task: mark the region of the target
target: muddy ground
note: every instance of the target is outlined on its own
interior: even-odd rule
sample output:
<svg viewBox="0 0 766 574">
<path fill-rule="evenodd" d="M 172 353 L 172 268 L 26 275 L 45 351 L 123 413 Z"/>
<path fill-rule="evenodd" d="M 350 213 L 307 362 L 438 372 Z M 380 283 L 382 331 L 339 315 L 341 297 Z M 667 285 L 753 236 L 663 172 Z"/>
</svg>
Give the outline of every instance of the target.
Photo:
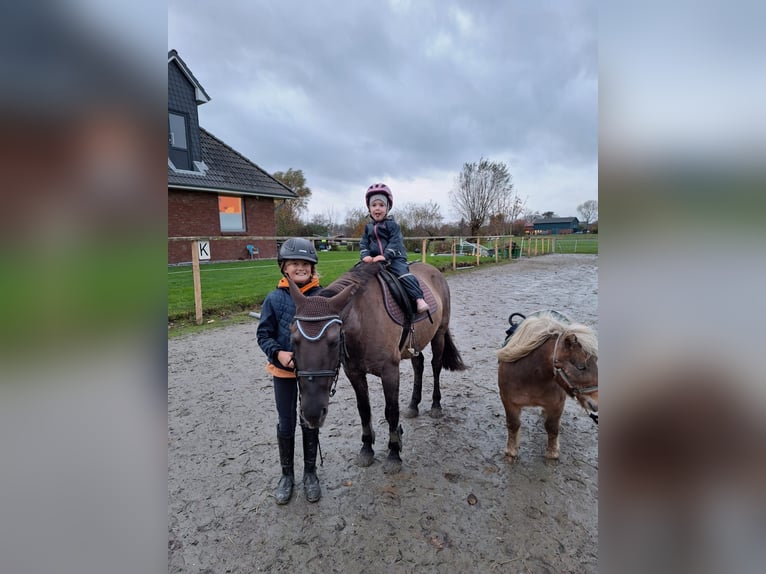
<svg viewBox="0 0 766 574">
<path fill-rule="evenodd" d="M 324 495 L 315 505 L 305 501 L 300 483 L 288 505 L 277 506 L 272 495 L 279 473 L 275 433 L 276 417 L 271 379 L 255 339 L 256 321 L 169 340 L 168 369 L 168 481 L 169 573 L 321 572 L 326 573 L 589 573 L 597 571 L 598 515 L 598 429 L 575 402 L 568 398 L 562 421 L 560 461 L 545 460 L 545 435 L 538 409 L 524 410 L 519 460 L 513 464 L 503 456 L 507 433 L 497 386 L 495 349 L 502 343 L 509 313 L 554 309 L 597 329 L 598 257 L 586 255 L 548 255 L 493 267 L 465 270 L 448 277 L 453 303 L 451 330 L 469 371 L 442 374 L 443 419 L 433 419 L 424 413 L 430 406 L 430 351 L 426 351 L 426 371 L 420 417 L 401 420 L 404 429 L 401 473 L 385 476 L 382 468 L 387 434 L 381 385 L 370 376 L 370 393 L 377 437 L 376 461 L 369 469 L 355 466 L 361 432 L 353 391 L 342 373 L 320 439 L 324 463 L 317 469 Z M 411 366 L 403 362 L 399 406 L 406 407 L 411 391 Z M 302 451 L 296 443 L 296 480 L 302 478 Z"/>
</svg>

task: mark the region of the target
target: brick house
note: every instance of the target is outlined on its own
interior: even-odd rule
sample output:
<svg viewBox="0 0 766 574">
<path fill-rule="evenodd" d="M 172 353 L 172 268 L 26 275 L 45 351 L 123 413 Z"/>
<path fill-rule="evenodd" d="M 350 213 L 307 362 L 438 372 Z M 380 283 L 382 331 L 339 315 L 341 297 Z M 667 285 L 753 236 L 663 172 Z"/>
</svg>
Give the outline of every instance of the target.
<svg viewBox="0 0 766 574">
<path fill-rule="evenodd" d="M 210 239 L 210 261 L 236 260 L 250 257 L 247 246 L 252 245 L 262 258 L 275 258 L 277 253 L 276 240 L 257 240 L 252 237 L 272 237 L 276 235 L 275 209 L 278 201 L 298 197 L 295 193 L 258 166 L 199 125 L 198 106 L 209 101 L 210 97 L 175 50 L 170 50 L 168 57 L 168 264 L 191 262 L 190 241 L 170 241 L 174 237 L 198 237 Z M 215 237 L 242 238 L 215 241 Z"/>
</svg>

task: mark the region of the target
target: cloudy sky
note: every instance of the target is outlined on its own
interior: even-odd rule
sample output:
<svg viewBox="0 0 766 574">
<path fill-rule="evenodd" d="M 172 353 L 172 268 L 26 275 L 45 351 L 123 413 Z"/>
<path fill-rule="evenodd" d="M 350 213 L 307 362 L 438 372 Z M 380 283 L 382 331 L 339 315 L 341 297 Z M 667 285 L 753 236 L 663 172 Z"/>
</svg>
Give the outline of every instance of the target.
<svg viewBox="0 0 766 574">
<path fill-rule="evenodd" d="M 577 216 L 577 205 L 598 197 L 598 82 L 597 15 L 594 1 L 538 2 L 424 0 L 340 0 L 303 2 L 291 0 L 231 0 L 226 2 L 170 0 L 168 4 L 168 49 L 176 49 L 212 98 L 200 108 L 200 124 L 270 173 L 301 168 L 313 193 L 308 212 L 343 219 L 350 209 L 364 207 L 364 192 L 371 183 L 382 181 L 392 186 L 396 204 L 438 202 L 447 221 L 457 220 L 448 195 L 464 163 L 486 158 L 508 164 L 518 194 L 532 211 L 553 211 L 560 216 Z"/>
</svg>

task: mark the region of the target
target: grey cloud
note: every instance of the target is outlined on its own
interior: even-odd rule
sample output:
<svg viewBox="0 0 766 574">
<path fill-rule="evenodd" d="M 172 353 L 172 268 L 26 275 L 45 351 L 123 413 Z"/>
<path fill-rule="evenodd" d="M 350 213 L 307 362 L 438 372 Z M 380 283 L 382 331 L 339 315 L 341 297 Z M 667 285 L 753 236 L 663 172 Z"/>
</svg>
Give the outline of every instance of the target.
<svg viewBox="0 0 766 574">
<path fill-rule="evenodd" d="M 411 177 L 433 170 L 459 170 L 464 162 L 511 152 L 518 156 L 546 153 L 551 161 L 564 164 L 595 161 L 597 152 L 597 66 L 595 5 L 591 2 L 521 5 L 502 2 L 419 2 L 405 3 L 311 2 L 231 2 L 226 4 L 196 3 L 191 18 L 187 2 L 171 1 L 169 47 L 177 49 L 214 98 L 206 107 L 214 108 L 233 88 L 256 91 L 268 80 L 301 93 L 302 103 L 294 107 L 292 121 L 255 105 L 245 109 L 232 106 L 208 112 L 216 123 L 208 128 L 267 169 L 301 168 L 319 178 L 365 180 L 373 174 L 390 173 Z"/>
</svg>

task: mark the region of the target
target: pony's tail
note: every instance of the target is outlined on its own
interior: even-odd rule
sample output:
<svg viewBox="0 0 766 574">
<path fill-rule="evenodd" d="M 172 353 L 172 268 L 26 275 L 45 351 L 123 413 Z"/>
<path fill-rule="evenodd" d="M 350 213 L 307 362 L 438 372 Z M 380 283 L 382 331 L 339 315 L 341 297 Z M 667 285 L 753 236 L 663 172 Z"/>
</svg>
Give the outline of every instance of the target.
<svg viewBox="0 0 766 574">
<path fill-rule="evenodd" d="M 451 371 L 461 371 L 467 368 L 462 359 L 460 354 L 453 341 L 449 328 L 444 336 L 444 349 L 442 357 L 442 365 L 444 369 Z"/>
</svg>

